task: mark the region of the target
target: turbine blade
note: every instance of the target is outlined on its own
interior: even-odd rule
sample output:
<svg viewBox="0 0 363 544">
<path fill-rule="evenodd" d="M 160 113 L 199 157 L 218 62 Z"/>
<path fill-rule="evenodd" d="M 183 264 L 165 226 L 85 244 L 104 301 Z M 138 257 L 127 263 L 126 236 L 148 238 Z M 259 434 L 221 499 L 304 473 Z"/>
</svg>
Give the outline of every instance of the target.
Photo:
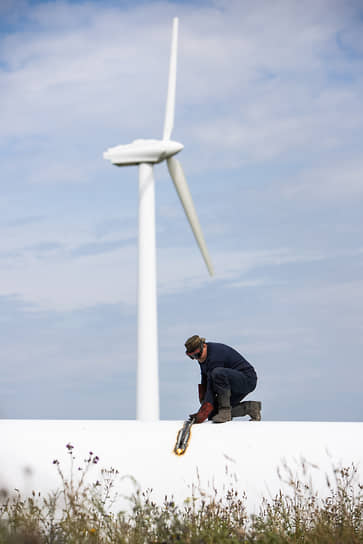
<svg viewBox="0 0 363 544">
<path fill-rule="evenodd" d="M 177 49 L 178 33 L 178 19 L 176 16 L 173 20 L 172 40 L 171 47 L 171 52 L 170 59 L 169 72 L 168 89 L 166 107 L 164 126 L 163 139 L 165 140 L 169 140 L 173 129 L 174 121 L 175 102 L 176 82 Z"/>
<path fill-rule="evenodd" d="M 213 276 L 213 268 L 201 228 L 189 189 L 184 174 L 183 170 L 179 161 L 172 157 L 167 160 L 168 169 L 185 212 L 202 255 L 210 275 Z"/>
</svg>

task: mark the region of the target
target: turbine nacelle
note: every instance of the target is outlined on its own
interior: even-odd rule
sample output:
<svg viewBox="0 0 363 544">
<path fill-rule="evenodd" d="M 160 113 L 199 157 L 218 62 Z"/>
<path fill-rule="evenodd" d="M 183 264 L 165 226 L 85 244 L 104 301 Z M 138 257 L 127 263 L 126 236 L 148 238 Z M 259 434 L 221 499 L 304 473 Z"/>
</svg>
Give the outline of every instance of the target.
<svg viewBox="0 0 363 544">
<path fill-rule="evenodd" d="M 181 143 L 170 140 L 138 139 L 129 144 L 116 146 L 108 149 L 107 151 L 103 153 L 103 157 L 108 160 L 113 164 L 117 166 L 132 165 L 136 165 L 142 163 L 158 163 L 171 157 L 182 150 L 184 146 Z"/>
</svg>

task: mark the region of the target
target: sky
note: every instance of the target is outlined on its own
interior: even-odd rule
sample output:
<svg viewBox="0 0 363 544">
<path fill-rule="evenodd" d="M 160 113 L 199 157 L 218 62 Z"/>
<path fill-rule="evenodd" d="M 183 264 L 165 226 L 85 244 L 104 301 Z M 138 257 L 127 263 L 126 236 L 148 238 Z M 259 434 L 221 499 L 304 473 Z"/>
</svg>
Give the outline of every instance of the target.
<svg viewBox="0 0 363 544">
<path fill-rule="evenodd" d="M 70 1 L 2 0 L 0 7 L 0 418 L 134 419 L 136 412 L 137 307 L 137 236 L 138 188 L 137 167 L 115 168 L 101 156 L 107 148 L 139 138 L 162 138 L 173 16 L 179 16 L 179 42 L 175 125 L 172 138 L 185 146 L 178 156 L 186 175 L 215 270 L 213 279 L 208 275 L 164 163 L 155 167 L 158 292 L 160 400 L 161 419 L 184 419 L 198 408 L 199 365 L 184 356 L 184 340 L 193 334 L 233 346 L 253 364 L 259 377 L 257 388 L 247 399 L 262 400 L 262 415 L 265 420 L 361 421 L 363 412 L 363 238 L 363 105 L 363 8 L 360 1 L 317 0 L 304 2 L 281 0 L 136 1 Z"/>
</svg>

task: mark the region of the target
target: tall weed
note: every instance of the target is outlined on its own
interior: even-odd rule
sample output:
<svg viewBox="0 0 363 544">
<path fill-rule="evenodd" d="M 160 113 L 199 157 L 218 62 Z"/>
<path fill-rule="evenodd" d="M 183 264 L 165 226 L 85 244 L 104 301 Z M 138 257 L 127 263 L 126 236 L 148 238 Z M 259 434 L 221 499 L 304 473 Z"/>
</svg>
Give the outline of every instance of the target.
<svg viewBox="0 0 363 544">
<path fill-rule="evenodd" d="M 88 484 L 91 469 L 100 462 L 98 456 L 91 451 L 81 464 L 77 467 L 73 445 L 67 444 L 70 463 L 68 476 L 57 459 L 53 461 L 61 482 L 60 489 L 46 496 L 34 492 L 24 499 L 18 491 L 12 494 L 0 489 L 0 544 L 143 544 L 147 543 L 232 544 L 236 543 L 263 544 L 297 543 L 306 544 L 363 544 L 363 489 L 355 466 L 333 469 L 333 479 L 327 477 L 328 496 L 322 499 L 314 489 L 309 471 L 312 467 L 302 460 L 302 475 L 297 478 L 285 463 L 279 473 L 281 480 L 288 485 L 289 493 L 280 493 L 270 500 L 263 499 L 258 515 L 247 515 L 246 496 L 231 488 L 221 497 L 215 489 L 209 496 L 199 490 L 194 491 L 182 506 L 176 504 L 172 498 L 166 497 L 162 505 L 152 500 L 152 490 L 142 491 L 135 486 L 136 490 L 129 498 L 130 507 L 124 511 L 115 510 L 121 476 L 115 468 L 101 470 L 101 479 Z"/>
</svg>

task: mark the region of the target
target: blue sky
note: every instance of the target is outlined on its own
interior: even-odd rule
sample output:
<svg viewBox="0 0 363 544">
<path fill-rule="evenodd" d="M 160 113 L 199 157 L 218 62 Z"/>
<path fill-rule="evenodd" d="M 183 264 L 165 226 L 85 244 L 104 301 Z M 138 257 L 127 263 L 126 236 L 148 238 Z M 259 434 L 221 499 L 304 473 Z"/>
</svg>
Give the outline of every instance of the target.
<svg viewBox="0 0 363 544">
<path fill-rule="evenodd" d="M 32 2 L 3 0 L 0 7 L 0 86 L 1 90 L 0 161 L 0 416 L 11 418 L 135 418 L 136 357 L 137 168 L 114 168 L 101 157 L 106 148 L 142 137 L 161 138 L 164 118 L 172 18 L 180 16 L 176 114 L 173 138 L 186 146 L 178 158 L 182 161 L 215 269 L 215 278 L 209 278 L 164 164 L 155 167 L 156 182 L 161 419 L 182 419 L 197 408 L 198 367 L 184 356 L 184 339 L 194 333 L 234 346 L 255 366 L 259 377 L 258 389 L 249 397 L 262 400 L 265 420 L 361 420 L 363 411 L 362 389 L 363 307 L 363 154 L 363 31 L 361 2 L 328 0 L 309 2 L 220 0 L 197 2 Z"/>
</svg>

